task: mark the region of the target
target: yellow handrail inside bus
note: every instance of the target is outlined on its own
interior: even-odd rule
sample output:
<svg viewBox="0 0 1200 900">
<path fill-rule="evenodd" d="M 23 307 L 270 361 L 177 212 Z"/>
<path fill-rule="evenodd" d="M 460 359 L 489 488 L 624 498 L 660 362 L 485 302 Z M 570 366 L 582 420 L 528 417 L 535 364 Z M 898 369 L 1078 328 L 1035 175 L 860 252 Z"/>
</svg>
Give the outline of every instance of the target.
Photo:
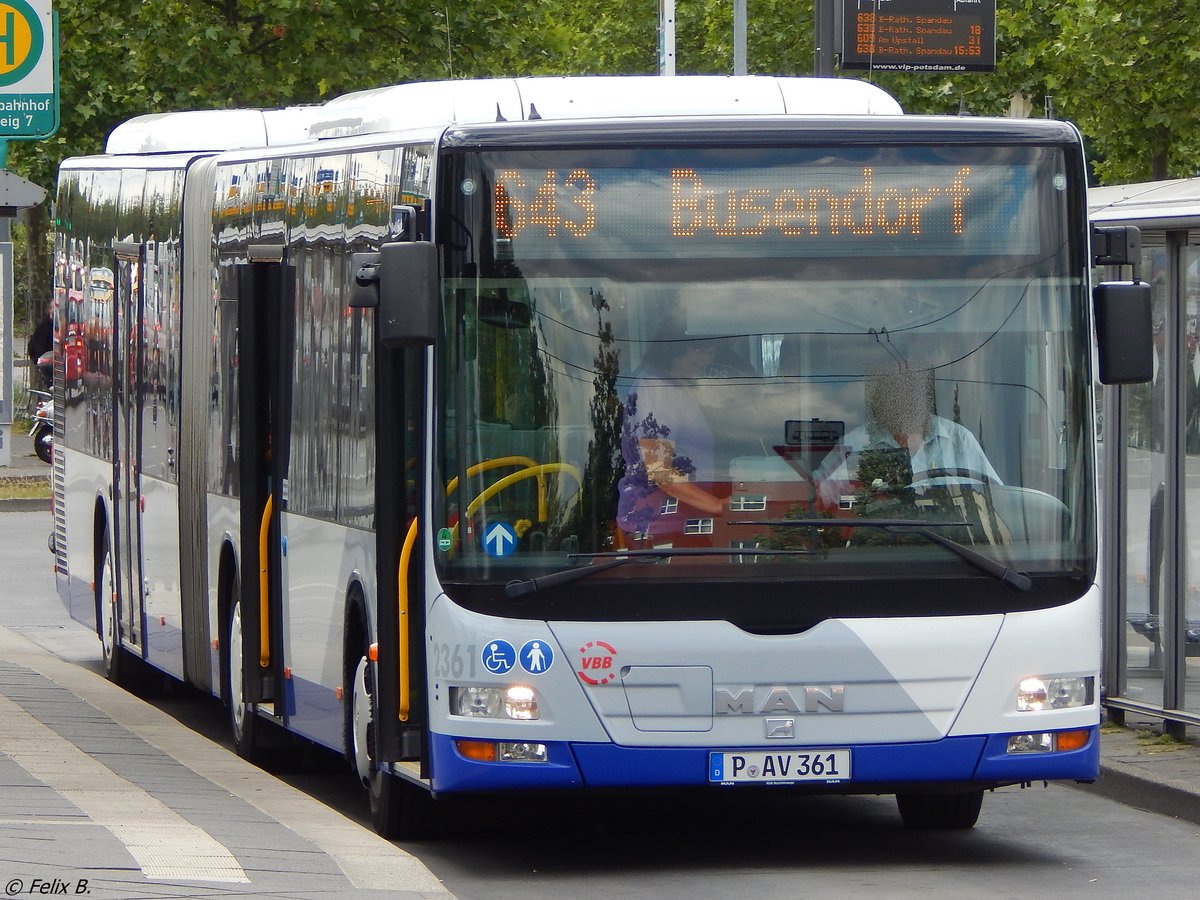
<svg viewBox="0 0 1200 900">
<path fill-rule="evenodd" d="M 511 484 L 533 477 L 537 477 L 538 511 L 538 522 L 545 522 L 547 517 L 547 495 L 545 476 L 552 473 L 565 472 L 573 476 L 580 488 L 583 484 L 579 468 L 569 463 L 553 463 L 539 464 L 527 457 L 513 456 L 486 460 L 467 469 L 468 475 L 503 466 L 520 465 L 524 467 L 490 485 L 467 506 L 463 517 L 468 518 L 485 502 Z M 457 476 L 447 484 L 447 496 L 459 486 Z M 455 522 L 452 527 L 453 541 L 457 546 L 459 523 Z"/>
<path fill-rule="evenodd" d="M 536 477 L 539 481 L 539 522 L 546 521 L 545 496 L 540 487 L 545 474 L 565 472 L 573 476 L 578 485 L 582 486 L 581 473 L 577 467 L 568 463 L 547 463 L 527 467 L 502 478 L 481 492 L 466 508 L 465 517 L 469 519 L 482 504 L 510 485 L 530 477 Z"/>
<path fill-rule="evenodd" d="M 273 506 L 273 496 L 268 495 L 265 505 L 259 535 L 259 552 L 260 568 L 259 575 L 260 597 L 260 667 L 265 668 L 269 666 L 270 662 L 269 610 L 268 544 L 269 527 Z"/>
<path fill-rule="evenodd" d="M 530 467 L 537 465 L 536 460 L 525 456 L 509 456 L 485 460 L 468 468 L 466 474 L 470 476 L 499 467 L 516 466 Z M 446 493 L 448 497 L 458 486 L 459 479 L 457 475 L 447 484 Z"/>
<path fill-rule="evenodd" d="M 402 547 L 398 569 L 398 627 L 399 691 L 398 720 L 408 722 L 410 710 L 409 646 L 409 608 L 408 573 L 412 551 L 417 536 L 418 520 L 415 516 L 410 525 Z"/>
</svg>

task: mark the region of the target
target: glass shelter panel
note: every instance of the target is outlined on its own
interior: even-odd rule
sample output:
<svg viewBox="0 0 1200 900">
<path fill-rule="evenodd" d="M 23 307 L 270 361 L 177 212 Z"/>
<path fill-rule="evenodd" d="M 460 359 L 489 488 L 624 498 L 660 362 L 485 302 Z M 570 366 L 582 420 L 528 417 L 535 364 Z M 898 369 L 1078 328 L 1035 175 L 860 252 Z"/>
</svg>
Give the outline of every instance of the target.
<svg viewBox="0 0 1200 900">
<path fill-rule="evenodd" d="M 1184 607 L 1182 619 L 1185 668 L 1183 682 L 1183 707 L 1192 712 L 1200 712 L 1200 233 L 1192 232 L 1183 248 L 1181 264 L 1185 336 L 1182 381 L 1185 408 L 1183 429 L 1184 451 L 1184 539 L 1186 572 L 1182 584 L 1184 588 Z"/>
<path fill-rule="evenodd" d="M 1164 618 L 1165 546 L 1167 371 L 1169 360 L 1166 341 L 1170 286 L 1168 256 L 1162 233 L 1144 236 L 1141 277 L 1152 285 L 1154 336 L 1154 373 L 1152 382 L 1126 387 L 1126 478 L 1127 538 L 1125 547 L 1127 580 L 1126 593 L 1127 649 L 1125 664 L 1125 695 L 1131 700 L 1159 706 L 1163 701 L 1164 646 L 1162 628 Z"/>
</svg>

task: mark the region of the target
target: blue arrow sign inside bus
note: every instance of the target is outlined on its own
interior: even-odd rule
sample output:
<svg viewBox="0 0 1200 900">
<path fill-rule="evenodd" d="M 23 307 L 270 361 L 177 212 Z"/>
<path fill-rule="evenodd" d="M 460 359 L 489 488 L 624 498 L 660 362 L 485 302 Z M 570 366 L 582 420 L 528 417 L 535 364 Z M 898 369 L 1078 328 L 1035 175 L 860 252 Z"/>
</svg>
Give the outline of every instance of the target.
<svg viewBox="0 0 1200 900">
<path fill-rule="evenodd" d="M 515 551 L 518 539 L 517 535 L 513 527 L 507 523 L 499 522 L 492 525 L 484 532 L 482 542 L 485 553 L 493 557 L 507 557 Z"/>
</svg>

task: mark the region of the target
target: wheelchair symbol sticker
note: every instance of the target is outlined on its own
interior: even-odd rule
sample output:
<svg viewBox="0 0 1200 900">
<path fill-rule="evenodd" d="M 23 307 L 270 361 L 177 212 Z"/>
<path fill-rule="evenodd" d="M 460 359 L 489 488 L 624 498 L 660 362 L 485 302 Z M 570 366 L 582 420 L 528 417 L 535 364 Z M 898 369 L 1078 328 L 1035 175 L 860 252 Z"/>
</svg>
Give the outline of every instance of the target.
<svg viewBox="0 0 1200 900">
<path fill-rule="evenodd" d="M 516 652 L 512 644 L 502 639 L 496 639 L 486 643 L 481 653 L 481 663 L 489 673 L 497 675 L 505 674 L 512 670 L 516 663 Z"/>
<path fill-rule="evenodd" d="M 527 642 L 522 646 L 519 656 L 522 668 L 527 672 L 534 675 L 542 674 L 550 669 L 554 660 L 554 653 L 549 643 L 543 640 L 532 640 Z"/>
</svg>

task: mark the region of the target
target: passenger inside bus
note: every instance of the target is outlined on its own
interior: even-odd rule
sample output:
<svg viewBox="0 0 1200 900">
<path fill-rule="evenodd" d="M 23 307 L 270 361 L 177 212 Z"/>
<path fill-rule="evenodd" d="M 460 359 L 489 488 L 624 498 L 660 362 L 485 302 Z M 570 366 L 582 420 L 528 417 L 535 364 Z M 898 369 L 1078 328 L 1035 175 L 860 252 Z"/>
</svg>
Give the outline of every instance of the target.
<svg viewBox="0 0 1200 900">
<path fill-rule="evenodd" d="M 636 534 L 658 534 L 679 516 L 662 517 L 664 507 L 671 499 L 707 515 L 717 515 L 725 508 L 722 500 L 697 483 L 712 480 L 714 465 L 714 438 L 698 399 L 698 380 L 718 356 L 716 341 L 667 336 L 664 328 L 651 346 L 638 376 L 625 398 L 621 445 L 626 472 L 619 482 L 618 522 L 624 532 Z"/>
</svg>

